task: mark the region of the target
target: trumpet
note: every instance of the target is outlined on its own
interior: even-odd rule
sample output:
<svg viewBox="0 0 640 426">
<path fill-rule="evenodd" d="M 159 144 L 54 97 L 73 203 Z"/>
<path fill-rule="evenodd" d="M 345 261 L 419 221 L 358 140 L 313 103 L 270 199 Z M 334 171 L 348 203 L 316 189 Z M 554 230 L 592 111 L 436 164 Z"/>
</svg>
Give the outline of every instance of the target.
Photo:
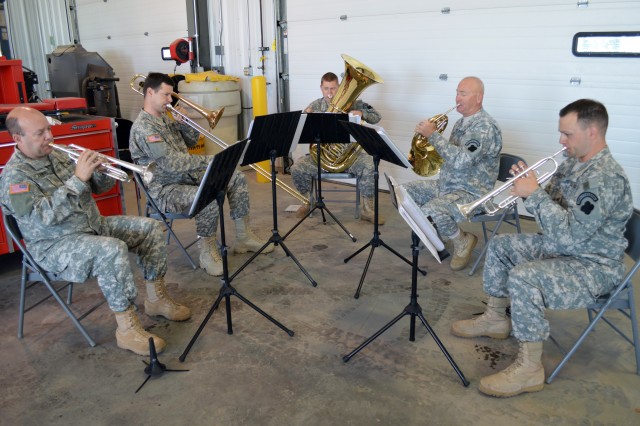
<svg viewBox="0 0 640 426">
<path fill-rule="evenodd" d="M 113 178 L 127 183 L 131 180 L 126 172 L 119 168 L 113 165 L 116 164 L 139 174 L 145 183 L 149 183 L 153 177 L 153 172 L 155 168 L 155 163 L 151 163 L 145 166 L 140 166 L 127 162 L 102 154 L 98 153 L 98 157 L 101 162 L 101 165 L 98 171 L 103 174 Z M 70 159 L 76 163 L 80 155 L 86 148 L 73 144 L 66 146 L 50 143 L 49 145 L 53 148 L 66 154 Z"/>
<path fill-rule="evenodd" d="M 199 132 L 205 137 L 209 139 L 224 149 L 231 146 L 206 129 L 185 114 L 176 109 L 173 105 L 168 104 L 164 107 L 175 117 L 180 117 L 184 124 Z M 191 101 L 176 93 L 172 92 L 171 95 L 176 98 L 182 103 L 193 109 L 201 115 L 206 118 L 211 129 L 215 126 L 222 115 L 224 107 L 216 111 L 209 111 Z M 304 204 L 308 204 L 309 200 L 290 186 L 276 178 L 276 185 Z M 135 87 L 135 81 L 139 79 L 146 79 L 146 76 L 137 73 L 130 81 L 130 88 L 137 93 L 144 96 L 143 92 Z M 266 170 L 255 164 L 249 166 L 262 176 L 271 181 L 271 174 Z"/>
<path fill-rule="evenodd" d="M 541 167 L 550 162 L 554 163 L 553 164 L 554 169 L 537 177 L 538 184 L 541 185 L 550 179 L 557 170 L 559 165 L 555 157 L 564 152 L 566 148 L 566 146 L 551 156 L 542 159 L 513 177 L 502 185 L 487 194 L 472 202 L 465 204 L 458 204 L 457 206 L 460 212 L 469 220 L 473 217 L 474 213 L 479 207 L 483 207 L 485 215 L 492 216 L 516 203 L 520 197 L 512 195 L 497 203 L 493 200 L 499 195 L 513 187 L 515 180 L 526 175 L 532 171 L 536 172 Z"/>
</svg>

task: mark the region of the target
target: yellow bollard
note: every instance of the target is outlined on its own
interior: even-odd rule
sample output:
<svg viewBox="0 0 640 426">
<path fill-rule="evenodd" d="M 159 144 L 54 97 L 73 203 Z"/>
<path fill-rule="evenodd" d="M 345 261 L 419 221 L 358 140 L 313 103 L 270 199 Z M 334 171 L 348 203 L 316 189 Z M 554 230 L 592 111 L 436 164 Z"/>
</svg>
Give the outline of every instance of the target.
<svg viewBox="0 0 640 426">
<path fill-rule="evenodd" d="M 251 79 L 253 106 L 253 117 L 264 115 L 268 114 L 266 86 L 266 78 L 263 76 L 255 76 Z M 268 160 L 257 163 L 258 166 L 267 171 L 270 171 L 270 161 Z M 261 182 L 263 183 L 270 182 L 270 180 L 258 173 L 256 173 L 257 182 Z"/>
</svg>

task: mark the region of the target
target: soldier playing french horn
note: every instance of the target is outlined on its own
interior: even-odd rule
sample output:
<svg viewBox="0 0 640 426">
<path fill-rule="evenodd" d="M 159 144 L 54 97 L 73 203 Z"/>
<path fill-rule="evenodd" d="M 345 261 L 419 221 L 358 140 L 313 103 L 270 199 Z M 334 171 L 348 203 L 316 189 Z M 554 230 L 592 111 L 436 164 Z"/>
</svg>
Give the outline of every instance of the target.
<svg viewBox="0 0 640 426">
<path fill-rule="evenodd" d="M 426 137 L 444 160 L 438 180 L 421 180 L 408 183 L 403 186 L 425 215 L 431 217 L 442 241 L 453 240 L 454 251 L 450 265 L 452 270 L 460 270 L 465 268 L 469 262 L 473 248 L 477 243 L 477 236 L 460 230 L 458 223 L 466 220 L 456 206 L 474 200 L 494 187 L 499 172 L 499 158 L 502 147 L 502 138 L 501 131 L 497 123 L 483 108 L 484 84 L 478 77 L 466 77 L 459 82 L 456 93 L 456 109 L 463 117 L 455 123 L 449 140 L 442 136 L 433 120 L 426 119 L 417 124 L 415 132 Z"/>
</svg>

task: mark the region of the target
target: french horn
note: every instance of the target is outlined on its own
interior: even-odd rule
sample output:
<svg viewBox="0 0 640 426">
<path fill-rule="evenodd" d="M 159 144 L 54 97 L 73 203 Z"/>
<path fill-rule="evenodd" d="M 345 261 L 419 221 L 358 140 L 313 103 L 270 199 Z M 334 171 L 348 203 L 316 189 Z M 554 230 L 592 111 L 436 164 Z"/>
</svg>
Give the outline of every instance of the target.
<svg viewBox="0 0 640 426">
<path fill-rule="evenodd" d="M 428 142 L 428 138 L 416 132 L 411 142 L 411 147 L 408 156 L 408 160 L 411 164 L 414 172 L 419 175 L 425 177 L 433 176 L 439 172 L 440 168 L 444 161 L 435 148 Z M 457 107 L 457 105 L 448 110 L 444 113 L 435 115 L 428 120 L 436 125 L 436 131 L 442 135 L 448 124 L 448 119 L 447 114 Z"/>
</svg>

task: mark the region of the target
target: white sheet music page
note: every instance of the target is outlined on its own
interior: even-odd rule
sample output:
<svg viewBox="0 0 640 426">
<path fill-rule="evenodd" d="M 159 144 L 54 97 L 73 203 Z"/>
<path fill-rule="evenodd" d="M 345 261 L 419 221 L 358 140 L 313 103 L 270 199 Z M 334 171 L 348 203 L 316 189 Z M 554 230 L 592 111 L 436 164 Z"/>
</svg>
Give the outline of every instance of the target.
<svg viewBox="0 0 640 426">
<path fill-rule="evenodd" d="M 436 230 L 411 198 L 407 192 L 403 187 L 397 186 L 394 183 L 398 206 L 398 210 L 401 216 L 416 234 L 438 262 L 441 263 L 439 252 L 444 250 L 444 244 L 439 237 Z"/>
</svg>

